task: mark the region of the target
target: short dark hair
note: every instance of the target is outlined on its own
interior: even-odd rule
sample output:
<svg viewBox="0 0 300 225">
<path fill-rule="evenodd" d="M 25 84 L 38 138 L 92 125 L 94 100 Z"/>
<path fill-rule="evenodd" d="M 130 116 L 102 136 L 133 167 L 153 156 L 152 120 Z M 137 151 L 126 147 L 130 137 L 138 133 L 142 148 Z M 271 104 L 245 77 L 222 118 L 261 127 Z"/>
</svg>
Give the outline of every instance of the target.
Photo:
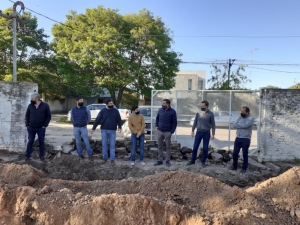
<svg viewBox="0 0 300 225">
<path fill-rule="evenodd" d="M 250 108 L 248 106 L 244 106 L 241 108 L 244 108 L 247 113 L 250 113 Z"/>
<path fill-rule="evenodd" d="M 204 100 L 200 103 L 204 103 L 207 107 L 209 106 L 209 102 L 205 100 Z"/>
<path fill-rule="evenodd" d="M 170 100 L 168 99 L 163 99 L 163 101 L 165 101 L 169 106 L 170 104 Z"/>
<path fill-rule="evenodd" d="M 132 112 L 136 110 L 138 108 L 139 108 L 137 105 L 133 105 L 135 106 L 132 106 L 131 110 Z"/>
<path fill-rule="evenodd" d="M 84 98 L 80 97 L 76 97 L 76 101 L 80 101 L 79 100 Z"/>
<path fill-rule="evenodd" d="M 112 101 L 111 99 L 105 99 L 105 101 L 104 101 L 107 106 L 109 102 L 113 102 Z"/>
</svg>

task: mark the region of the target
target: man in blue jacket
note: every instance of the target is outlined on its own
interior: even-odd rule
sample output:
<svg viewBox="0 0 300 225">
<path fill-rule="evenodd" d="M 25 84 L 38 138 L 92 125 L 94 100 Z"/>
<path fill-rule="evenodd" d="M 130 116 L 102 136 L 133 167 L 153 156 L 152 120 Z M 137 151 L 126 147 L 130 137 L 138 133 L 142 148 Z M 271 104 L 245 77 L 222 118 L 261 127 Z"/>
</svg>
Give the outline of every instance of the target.
<svg viewBox="0 0 300 225">
<path fill-rule="evenodd" d="M 106 108 L 102 109 L 101 110 L 97 116 L 90 134 L 93 134 L 98 125 L 101 124 L 102 149 L 103 157 L 103 163 L 107 163 L 106 162 L 108 158 L 108 144 L 109 142 L 110 150 L 110 160 L 112 165 L 116 164 L 115 163 L 115 153 L 116 135 L 116 131 L 118 126 L 118 132 L 121 133 L 122 127 L 122 122 L 120 114 L 118 109 L 114 108 L 114 105 L 111 99 L 107 99 L 105 100 L 106 106 Z"/>
<path fill-rule="evenodd" d="M 28 134 L 28 140 L 26 152 L 26 161 L 29 161 L 31 156 L 32 151 L 32 147 L 35 139 L 36 134 L 38 135 L 39 145 L 39 152 L 40 150 L 39 156 L 42 161 L 44 161 L 44 149 L 45 151 L 44 141 L 46 129 L 47 125 L 48 126 L 51 119 L 51 114 L 49 105 L 41 100 L 39 94 L 34 92 L 31 96 L 31 104 L 29 104 L 26 112 L 25 119 L 25 123 L 27 128 Z"/>
<path fill-rule="evenodd" d="M 171 166 L 170 162 L 171 152 L 171 137 L 174 132 L 175 132 L 177 125 L 177 117 L 176 112 L 175 110 L 171 108 L 169 99 L 164 99 L 163 101 L 162 108 L 158 111 L 156 119 L 156 126 L 158 133 L 158 161 L 153 165 L 155 166 L 163 164 L 163 143 L 165 139 L 166 147 L 166 166 L 170 167 Z"/>
<path fill-rule="evenodd" d="M 90 146 L 88 135 L 87 125 L 88 125 L 91 119 L 91 115 L 90 111 L 87 107 L 83 106 L 83 98 L 77 96 L 76 101 L 76 105 L 71 111 L 71 120 L 74 126 L 73 130 L 74 138 L 75 136 L 76 146 L 77 152 L 79 157 L 84 158 L 82 151 L 81 138 L 82 138 L 85 144 L 88 155 L 90 161 L 93 161 L 92 156 L 92 150 Z"/>
<path fill-rule="evenodd" d="M 250 145 L 252 132 L 252 127 L 254 123 L 254 118 L 250 115 L 250 111 L 249 107 L 245 106 L 241 108 L 241 114 L 237 121 L 233 124 L 233 128 L 237 129 L 235 142 L 234 143 L 233 159 L 233 163 L 231 167 L 230 166 L 230 170 L 237 170 L 238 158 L 239 153 L 241 148 L 242 148 L 243 154 L 243 163 L 241 171 L 241 173 L 245 173 L 247 169 L 248 165 L 248 150 Z"/>
</svg>

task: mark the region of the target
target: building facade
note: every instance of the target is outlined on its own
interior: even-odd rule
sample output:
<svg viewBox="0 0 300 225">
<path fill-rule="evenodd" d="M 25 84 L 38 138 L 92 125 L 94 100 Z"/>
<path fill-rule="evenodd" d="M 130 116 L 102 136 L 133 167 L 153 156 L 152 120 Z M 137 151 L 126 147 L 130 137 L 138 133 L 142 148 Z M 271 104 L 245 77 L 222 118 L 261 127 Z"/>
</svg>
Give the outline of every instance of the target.
<svg viewBox="0 0 300 225">
<path fill-rule="evenodd" d="M 185 71 L 179 71 L 175 79 L 175 87 L 170 90 L 203 90 L 205 89 L 206 77 L 206 71 L 197 71 L 187 70 Z"/>
</svg>

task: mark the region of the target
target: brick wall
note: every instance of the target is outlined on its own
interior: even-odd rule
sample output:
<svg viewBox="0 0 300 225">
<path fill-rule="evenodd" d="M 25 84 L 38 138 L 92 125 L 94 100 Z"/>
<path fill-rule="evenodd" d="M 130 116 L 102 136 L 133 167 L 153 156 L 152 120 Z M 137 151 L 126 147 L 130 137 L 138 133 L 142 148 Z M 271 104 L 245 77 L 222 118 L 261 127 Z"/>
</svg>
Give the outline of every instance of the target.
<svg viewBox="0 0 300 225">
<path fill-rule="evenodd" d="M 273 161 L 292 160 L 296 158 L 300 158 L 300 90 L 280 89 L 269 89 L 265 90 L 261 90 L 261 125 L 259 135 L 259 147 L 260 151 L 259 158 L 264 161 Z"/>
<path fill-rule="evenodd" d="M 3 149 L 16 152 L 25 152 L 26 148 L 27 140 L 27 132 L 25 124 L 25 115 L 27 107 L 30 102 L 30 97 L 33 92 L 38 90 L 38 86 L 34 83 L 20 82 L 0 82 L 0 149 Z"/>
</svg>

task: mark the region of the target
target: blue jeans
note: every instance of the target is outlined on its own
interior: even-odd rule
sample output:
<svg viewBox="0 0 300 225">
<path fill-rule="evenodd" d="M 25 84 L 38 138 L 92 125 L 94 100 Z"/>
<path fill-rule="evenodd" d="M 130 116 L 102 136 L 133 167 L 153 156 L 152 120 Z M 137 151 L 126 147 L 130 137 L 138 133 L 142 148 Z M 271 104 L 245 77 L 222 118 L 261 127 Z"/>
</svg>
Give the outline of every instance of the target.
<svg viewBox="0 0 300 225">
<path fill-rule="evenodd" d="M 195 163 L 197 156 L 197 152 L 202 139 L 203 139 L 203 153 L 201 161 L 202 164 L 205 164 L 208 154 L 208 148 L 210 137 L 210 132 L 197 132 L 195 138 L 192 155 L 191 162 Z"/>
<path fill-rule="evenodd" d="M 81 136 L 85 144 L 88 155 L 88 156 L 92 156 L 92 150 L 90 146 L 88 135 L 88 131 L 86 126 L 84 127 L 74 127 L 73 130 L 74 138 L 75 136 L 76 145 L 78 156 L 82 156 L 82 151 L 81 138 Z"/>
<path fill-rule="evenodd" d="M 236 169 L 237 169 L 238 160 L 238 156 L 241 148 L 242 148 L 243 154 L 243 162 L 242 169 L 246 170 L 248 166 L 248 151 L 250 144 L 250 139 L 246 138 L 236 138 L 235 142 L 234 143 L 233 160 L 233 168 Z"/>
<path fill-rule="evenodd" d="M 135 159 L 135 156 L 137 144 L 137 140 L 139 140 L 140 152 L 140 161 L 143 161 L 144 157 L 144 140 L 145 136 L 143 133 L 138 139 L 136 134 L 131 134 L 132 147 L 131 152 L 131 159 L 134 163 Z"/>
<path fill-rule="evenodd" d="M 110 160 L 115 160 L 115 153 L 116 135 L 116 130 L 109 130 L 101 129 L 102 143 L 102 149 L 103 157 L 104 159 L 108 159 L 108 142 L 110 146 Z"/>
<path fill-rule="evenodd" d="M 32 148 L 35 138 L 36 134 L 38 135 L 39 145 L 39 157 L 44 157 L 44 152 L 45 148 L 44 141 L 45 136 L 46 128 L 36 128 L 28 126 L 27 128 L 28 134 L 28 140 L 26 152 L 26 157 L 29 158 L 30 158 L 32 152 Z"/>
</svg>

